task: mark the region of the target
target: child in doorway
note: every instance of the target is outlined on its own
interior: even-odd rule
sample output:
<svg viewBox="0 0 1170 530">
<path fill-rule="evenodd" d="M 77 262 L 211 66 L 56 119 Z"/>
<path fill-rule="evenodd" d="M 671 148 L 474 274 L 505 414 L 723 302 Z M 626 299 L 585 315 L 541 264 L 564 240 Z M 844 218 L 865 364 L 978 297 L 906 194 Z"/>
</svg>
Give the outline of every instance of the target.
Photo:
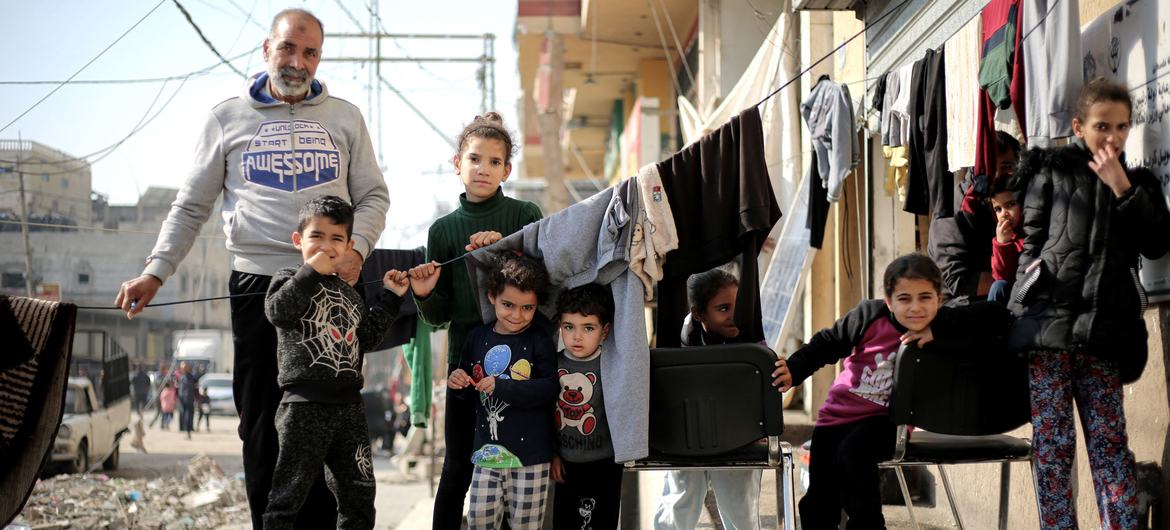
<svg viewBox="0 0 1170 530">
<path fill-rule="evenodd" d="M 455 172 L 461 179 L 466 191 L 459 197 L 459 208 L 435 221 L 429 229 L 427 245 L 427 263 L 411 269 L 411 278 L 416 281 L 435 275 L 437 284 L 425 296 L 414 290 L 416 304 L 424 321 L 437 327 L 449 325 L 447 355 L 448 375 L 459 366 L 465 339 L 472 328 L 483 325 L 475 289 L 460 263 L 453 272 L 442 274 L 439 264 L 458 257 L 464 253 L 493 243 L 543 216 L 534 203 L 505 197 L 500 186 L 510 175 L 514 141 L 498 114 L 491 112 L 477 117 L 460 133 L 457 151 L 452 160 Z M 463 502 L 472 478 L 471 454 L 473 449 L 475 411 L 471 400 L 453 399 L 449 390 L 446 401 L 444 427 L 446 454 L 435 499 L 432 523 L 433 530 L 459 530 L 462 522 Z"/>
<path fill-rule="evenodd" d="M 992 240 L 991 268 L 993 281 L 987 299 L 1006 306 L 1017 271 L 1019 257 L 1024 241 L 1019 231 L 1023 221 L 1022 207 L 1015 193 L 1009 186 L 1009 178 L 1001 178 L 993 184 L 989 202 L 996 219 L 995 236 Z"/>
<path fill-rule="evenodd" d="M 1147 332 L 1143 316 L 1147 300 L 1137 274 L 1141 257 L 1157 259 L 1170 249 L 1170 215 L 1160 182 L 1147 168 L 1125 166 L 1122 151 L 1132 125 L 1132 103 L 1126 86 L 1099 78 L 1086 84 L 1078 99 L 1072 124 L 1077 140 L 1066 146 L 1031 151 L 1022 159 L 1018 173 L 1028 184 L 1025 204 L 1024 239 L 1012 308 L 1021 316 L 1013 330 L 1013 342 L 1029 352 L 1033 430 L 1033 450 L 1040 514 L 1044 528 L 1076 528 L 1077 520 L 1071 489 L 1073 459 L 1076 447 L 1072 407 L 1074 400 L 1081 419 L 1102 525 L 1106 528 L 1138 528 L 1134 456 L 1127 442 L 1122 385 L 1139 378 L 1147 359 Z"/>
<path fill-rule="evenodd" d="M 714 492 L 720 520 L 727 530 L 759 530 L 759 499 L 761 470 L 667 471 L 664 481 L 663 493 L 656 510 L 653 525 L 654 530 L 691 529 L 697 524 L 709 485 Z M 691 310 L 684 321 L 681 340 L 682 346 L 734 343 L 741 332 L 734 321 L 738 282 L 734 275 L 717 268 L 690 276 L 687 282 L 688 304 Z"/>
<path fill-rule="evenodd" d="M 558 357 L 558 393 L 556 423 L 559 434 L 559 449 L 552 462 L 552 478 L 557 484 L 554 497 L 554 515 L 553 528 L 606 530 L 618 527 L 623 466 L 614 462 L 614 454 L 604 404 L 601 364 L 601 345 L 611 330 L 614 310 L 613 298 L 609 289 L 598 284 L 590 284 L 562 292 L 557 299 L 561 338 L 565 348 Z"/>
<path fill-rule="evenodd" d="M 373 528 L 375 486 L 367 426 L 361 394 L 363 354 L 379 345 L 396 316 L 409 284 L 407 273 L 390 269 L 383 277 L 384 292 L 376 305 L 366 309 L 361 295 L 336 274 L 339 261 L 353 249 L 352 230 L 354 212 L 351 205 L 337 196 L 323 196 L 309 201 L 300 211 L 298 228 L 291 236 L 294 246 L 301 251 L 305 262 L 301 267 L 281 269 L 273 276 L 265 302 L 265 313 L 277 331 L 278 383 L 284 394 L 274 417 L 279 449 L 264 521 L 264 529 L 292 528 L 298 512 L 323 466 L 328 466 L 327 483 L 338 502 L 337 528 Z"/>
<path fill-rule="evenodd" d="M 459 367 L 452 371 L 447 381 L 453 399 L 471 402 L 475 411 L 473 451 L 468 460 L 474 465 L 468 519 L 469 530 L 494 530 L 500 528 L 505 518 L 512 530 L 536 530 L 541 528 L 549 486 L 550 464 L 555 444 L 550 411 L 557 394 L 555 345 L 545 326 L 534 321 L 540 318 L 537 308 L 549 286 L 548 273 L 540 262 L 528 257 L 508 255 L 488 277 L 486 294 L 495 312 L 496 320 L 472 329 L 463 344 Z M 434 286 L 435 274 L 411 283 L 416 296 L 426 297 Z"/>
<path fill-rule="evenodd" d="M 844 359 L 844 368 L 835 380 L 818 414 L 812 435 L 809 489 L 799 504 L 801 527 L 809 530 L 838 529 L 843 508 L 851 530 L 885 528 L 880 499 L 878 463 L 891 458 L 895 444 L 895 427 L 889 418 L 888 406 L 892 388 L 897 353 L 902 345 L 914 343 L 921 347 L 938 338 L 960 339 L 964 336 L 1008 331 L 1012 315 L 1001 305 L 983 301 L 957 308 L 941 307 L 942 277 L 939 268 L 923 254 L 909 254 L 896 259 L 886 268 L 883 279 L 885 300 L 865 300 L 832 326 L 815 334 L 809 343 L 786 360 L 778 359 L 773 384 L 782 392 L 801 382 L 818 369 Z"/>
</svg>

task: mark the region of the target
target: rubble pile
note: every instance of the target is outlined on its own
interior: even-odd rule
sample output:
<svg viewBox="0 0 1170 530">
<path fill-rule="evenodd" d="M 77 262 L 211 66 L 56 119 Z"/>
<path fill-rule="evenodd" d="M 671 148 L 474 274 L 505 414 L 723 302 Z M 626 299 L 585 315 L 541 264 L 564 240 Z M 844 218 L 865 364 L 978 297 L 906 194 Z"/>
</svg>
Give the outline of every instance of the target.
<svg viewBox="0 0 1170 530">
<path fill-rule="evenodd" d="M 200 453 L 190 460 L 184 478 L 131 479 L 113 478 L 101 474 L 61 475 L 38 482 L 23 510 L 10 528 L 27 528 L 31 530 L 98 529 L 162 529 L 169 530 L 217 528 L 225 526 L 251 525 L 242 477 L 226 477 L 214 459 Z"/>
</svg>

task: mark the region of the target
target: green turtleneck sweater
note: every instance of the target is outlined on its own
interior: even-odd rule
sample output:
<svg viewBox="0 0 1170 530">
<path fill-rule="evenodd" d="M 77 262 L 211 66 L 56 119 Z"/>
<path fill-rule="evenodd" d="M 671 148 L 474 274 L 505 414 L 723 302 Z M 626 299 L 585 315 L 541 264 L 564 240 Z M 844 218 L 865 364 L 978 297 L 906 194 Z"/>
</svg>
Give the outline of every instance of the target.
<svg viewBox="0 0 1170 530">
<path fill-rule="evenodd" d="M 506 236 L 518 231 L 523 226 L 543 218 L 539 207 L 533 203 L 506 197 L 500 189 L 492 198 L 479 203 L 467 201 L 466 194 L 460 194 L 460 207 L 435 221 L 429 229 L 426 260 L 441 263 L 464 254 L 471 234 L 484 231 L 496 231 Z M 448 325 L 448 365 L 453 366 L 458 364 L 464 340 L 470 330 L 483 324 L 479 307 L 463 261 L 458 261 L 442 269 L 435 289 L 425 298 L 414 297 L 423 320 L 436 327 Z"/>
</svg>

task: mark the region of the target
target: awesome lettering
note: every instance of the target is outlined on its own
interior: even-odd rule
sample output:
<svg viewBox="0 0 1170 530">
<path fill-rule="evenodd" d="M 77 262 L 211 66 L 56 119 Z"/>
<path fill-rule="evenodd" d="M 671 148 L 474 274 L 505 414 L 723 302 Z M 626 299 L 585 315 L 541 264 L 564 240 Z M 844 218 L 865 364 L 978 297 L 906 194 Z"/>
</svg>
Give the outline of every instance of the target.
<svg viewBox="0 0 1170 530">
<path fill-rule="evenodd" d="M 308 186 L 322 181 L 335 179 L 340 165 L 339 154 L 335 151 L 324 151 L 309 150 L 289 152 L 261 152 L 245 153 L 242 162 L 244 175 L 247 180 L 265 180 L 274 177 L 282 184 L 289 177 L 302 176 L 299 185 Z M 307 176 L 308 182 L 304 181 Z"/>
</svg>

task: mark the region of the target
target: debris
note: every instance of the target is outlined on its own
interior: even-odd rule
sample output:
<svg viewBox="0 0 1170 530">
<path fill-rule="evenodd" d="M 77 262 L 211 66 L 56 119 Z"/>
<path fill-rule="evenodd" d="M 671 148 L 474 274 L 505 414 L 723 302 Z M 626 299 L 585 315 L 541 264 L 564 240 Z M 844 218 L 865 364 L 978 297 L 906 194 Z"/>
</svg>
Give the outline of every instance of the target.
<svg viewBox="0 0 1170 530">
<path fill-rule="evenodd" d="M 238 476 L 227 477 L 214 459 L 200 453 L 189 461 L 186 476 L 179 478 L 126 479 L 95 474 L 61 475 L 39 481 L 24 508 L 9 528 L 16 529 L 39 530 L 59 530 L 87 528 L 120 529 L 156 529 L 183 530 L 195 528 L 216 528 L 250 523 L 250 517 L 243 482 Z"/>
</svg>

